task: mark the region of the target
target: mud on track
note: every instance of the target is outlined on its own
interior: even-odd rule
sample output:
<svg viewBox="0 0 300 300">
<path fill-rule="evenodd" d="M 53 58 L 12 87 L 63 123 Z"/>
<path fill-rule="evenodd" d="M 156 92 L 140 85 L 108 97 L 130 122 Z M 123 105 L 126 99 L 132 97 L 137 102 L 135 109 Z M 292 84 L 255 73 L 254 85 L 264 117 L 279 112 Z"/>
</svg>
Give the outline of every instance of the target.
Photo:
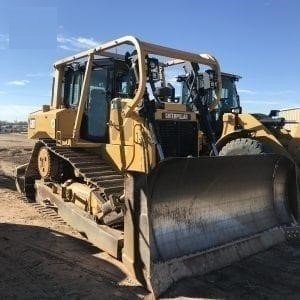
<svg viewBox="0 0 300 300">
<path fill-rule="evenodd" d="M 139 299 L 149 295 L 138 283 L 127 276 L 121 264 L 93 246 L 77 232 L 62 221 L 55 213 L 35 204 L 25 203 L 15 189 L 12 176 L 15 165 L 26 163 L 30 155 L 32 142 L 26 140 L 25 136 L 16 134 L 0 135 L 0 294 L 0 298 L 33 299 L 58 298 L 75 299 L 79 298 L 102 299 Z M 161 298 L 173 298 L 182 297 L 220 299 L 300 299 L 300 240 L 279 245 L 269 250 L 251 257 L 224 269 L 206 275 L 180 281 L 164 294 Z"/>
</svg>

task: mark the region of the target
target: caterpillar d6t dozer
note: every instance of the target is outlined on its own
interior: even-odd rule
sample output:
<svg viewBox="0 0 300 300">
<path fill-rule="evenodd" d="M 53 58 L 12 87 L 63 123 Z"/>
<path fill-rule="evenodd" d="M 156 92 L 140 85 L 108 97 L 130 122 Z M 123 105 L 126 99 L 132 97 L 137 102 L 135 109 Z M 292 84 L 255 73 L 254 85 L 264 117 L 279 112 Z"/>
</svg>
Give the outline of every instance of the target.
<svg viewBox="0 0 300 300">
<path fill-rule="evenodd" d="M 107 43 L 56 62 L 51 105 L 44 105 L 42 109 L 29 115 L 29 137 L 37 140 L 29 163 L 17 169 L 17 188 L 32 199 L 52 202 L 66 221 L 86 235 L 92 243 L 122 261 L 130 273 L 157 295 L 180 278 L 200 274 L 222 267 L 242 258 L 267 248 L 284 240 L 284 228 L 291 225 L 294 219 L 291 208 L 296 203 L 294 165 L 289 159 L 279 155 L 267 155 L 227 157 L 210 157 L 198 149 L 204 135 L 208 146 L 207 152 L 215 153 L 214 134 L 209 111 L 219 102 L 221 90 L 221 75 L 217 59 L 207 54 L 201 55 L 151 44 L 128 36 Z M 183 80 L 187 83 L 186 95 L 189 104 L 182 103 L 179 96 L 182 85 L 176 83 Z"/>
</svg>

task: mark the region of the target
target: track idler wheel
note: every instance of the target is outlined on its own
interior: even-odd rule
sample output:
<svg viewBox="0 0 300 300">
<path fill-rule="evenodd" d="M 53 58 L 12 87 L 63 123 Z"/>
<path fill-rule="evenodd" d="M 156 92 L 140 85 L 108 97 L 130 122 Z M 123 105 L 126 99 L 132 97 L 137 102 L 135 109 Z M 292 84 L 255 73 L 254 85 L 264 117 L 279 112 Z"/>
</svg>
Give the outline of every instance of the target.
<svg viewBox="0 0 300 300">
<path fill-rule="evenodd" d="M 56 161 L 54 156 L 49 150 L 47 147 L 41 147 L 39 151 L 37 160 L 39 175 L 40 173 L 41 178 L 46 179 L 58 177 L 58 161 Z"/>
</svg>

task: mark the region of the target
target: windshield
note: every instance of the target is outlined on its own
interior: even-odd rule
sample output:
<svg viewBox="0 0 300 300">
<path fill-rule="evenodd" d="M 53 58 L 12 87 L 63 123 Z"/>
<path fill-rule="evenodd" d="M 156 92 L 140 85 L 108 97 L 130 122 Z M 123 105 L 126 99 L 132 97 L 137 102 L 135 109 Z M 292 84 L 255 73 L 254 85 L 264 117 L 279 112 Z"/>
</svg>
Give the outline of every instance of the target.
<svg viewBox="0 0 300 300">
<path fill-rule="evenodd" d="M 239 97 L 236 89 L 235 80 L 234 78 L 222 75 L 222 92 L 219 107 L 220 112 L 230 112 L 232 107 L 233 108 L 238 107 L 239 105 Z"/>
</svg>

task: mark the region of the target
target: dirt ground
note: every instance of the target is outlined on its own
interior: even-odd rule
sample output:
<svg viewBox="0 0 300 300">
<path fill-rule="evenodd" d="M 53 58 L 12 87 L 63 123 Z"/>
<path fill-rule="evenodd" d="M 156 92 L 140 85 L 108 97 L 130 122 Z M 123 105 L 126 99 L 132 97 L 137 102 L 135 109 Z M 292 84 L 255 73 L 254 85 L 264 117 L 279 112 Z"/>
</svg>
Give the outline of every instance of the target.
<svg viewBox="0 0 300 300">
<path fill-rule="evenodd" d="M 0 299 L 8 298 L 29 299 L 62 298 L 121 299 L 134 299 L 143 298 L 147 293 L 139 284 L 127 276 L 119 263 L 92 245 L 77 232 L 67 225 L 56 214 L 35 203 L 26 203 L 15 189 L 13 177 L 15 166 L 26 163 L 30 155 L 33 143 L 20 134 L 0 134 L 0 141 L 0 263 L 1 267 L 0 278 Z"/>
<path fill-rule="evenodd" d="M 21 134 L 0 134 L 0 274 L 0 299 L 33 299 L 57 298 L 76 299 L 84 298 L 91 299 L 139 299 L 149 296 L 148 292 L 135 281 L 127 276 L 121 264 L 92 245 L 78 233 L 66 224 L 56 214 L 35 203 L 26 203 L 15 189 L 13 177 L 15 166 L 28 161 L 33 143 Z M 267 251 L 251 257 L 224 269 L 202 276 L 186 279 L 179 282 L 166 292 L 163 298 L 181 298 L 238 299 L 242 298 L 251 299 L 300 299 L 300 240 L 282 244 Z"/>
</svg>

